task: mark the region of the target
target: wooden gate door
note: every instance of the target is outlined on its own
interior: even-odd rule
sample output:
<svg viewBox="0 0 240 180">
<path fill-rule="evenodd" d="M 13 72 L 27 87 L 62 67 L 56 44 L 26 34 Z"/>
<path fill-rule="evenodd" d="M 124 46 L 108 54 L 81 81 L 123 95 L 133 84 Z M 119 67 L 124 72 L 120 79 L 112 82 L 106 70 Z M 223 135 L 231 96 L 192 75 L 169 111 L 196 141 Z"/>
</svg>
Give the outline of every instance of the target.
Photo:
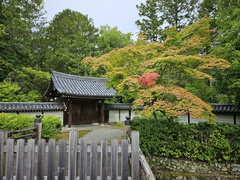
<svg viewBox="0 0 240 180">
<path fill-rule="evenodd" d="M 73 101 L 72 118 L 72 125 L 90 124 L 97 121 L 97 117 L 98 110 L 97 101 L 79 101 L 75 100 L 77 101 Z"/>
</svg>

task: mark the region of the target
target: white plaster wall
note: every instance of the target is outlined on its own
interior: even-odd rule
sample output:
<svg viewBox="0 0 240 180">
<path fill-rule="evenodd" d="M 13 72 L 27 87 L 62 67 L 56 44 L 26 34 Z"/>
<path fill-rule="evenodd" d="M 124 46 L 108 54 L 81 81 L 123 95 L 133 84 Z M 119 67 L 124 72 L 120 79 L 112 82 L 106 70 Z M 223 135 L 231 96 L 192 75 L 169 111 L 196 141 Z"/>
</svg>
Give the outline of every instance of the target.
<svg viewBox="0 0 240 180">
<path fill-rule="evenodd" d="M 58 117 L 60 117 L 60 119 L 63 126 L 63 111 L 54 111 L 52 112 L 44 112 L 44 114 L 45 116 L 50 115 Z"/>
<path fill-rule="evenodd" d="M 234 116 L 230 114 L 229 115 L 227 114 L 223 114 L 221 115 L 216 115 L 217 117 L 217 122 L 225 122 L 229 123 L 234 124 Z M 239 124 L 240 122 L 240 116 L 237 116 L 236 119 L 236 123 Z"/>
<path fill-rule="evenodd" d="M 109 123 L 114 123 L 112 122 L 118 123 L 122 123 L 126 120 L 126 116 L 130 115 L 129 114 L 129 110 L 109 110 Z M 131 117 L 132 119 L 135 115 L 135 112 L 133 111 L 131 111 Z"/>
<path fill-rule="evenodd" d="M 217 114 L 217 116 L 216 114 L 217 118 L 216 122 L 224 122 L 232 124 L 234 124 L 234 119 L 232 114 Z M 180 122 L 184 123 L 188 123 L 188 116 L 187 114 L 185 115 L 181 115 L 177 117 L 179 118 Z M 192 118 L 191 116 L 190 121 L 192 123 L 194 123 L 203 122 L 207 120 L 203 120 Z M 240 124 L 240 115 L 236 116 L 236 123 L 239 124 Z"/>
<path fill-rule="evenodd" d="M 20 112 L 19 115 L 24 115 L 35 116 L 36 118 L 36 115 L 42 115 L 42 112 Z M 12 113 L 15 114 L 17 113 Z"/>
<path fill-rule="evenodd" d="M 119 110 L 109 110 L 109 123 L 118 122 L 119 122 Z"/>
<path fill-rule="evenodd" d="M 120 122 L 124 122 L 126 120 L 126 116 L 129 116 L 129 110 L 121 110 L 120 117 Z"/>
</svg>

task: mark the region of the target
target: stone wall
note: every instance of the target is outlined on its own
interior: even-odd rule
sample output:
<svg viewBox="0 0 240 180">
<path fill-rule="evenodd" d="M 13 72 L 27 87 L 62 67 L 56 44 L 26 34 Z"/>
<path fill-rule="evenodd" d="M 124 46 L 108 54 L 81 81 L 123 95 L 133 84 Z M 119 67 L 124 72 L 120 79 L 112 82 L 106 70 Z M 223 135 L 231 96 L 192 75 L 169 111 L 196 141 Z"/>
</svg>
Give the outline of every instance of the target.
<svg viewBox="0 0 240 180">
<path fill-rule="evenodd" d="M 152 156 L 154 157 L 146 157 L 153 171 L 167 171 L 178 172 L 195 173 L 204 174 L 233 175 L 240 176 L 240 164 L 230 163 L 211 163 L 213 164 L 202 162 L 197 162 L 185 160 L 169 159 L 171 158 L 156 157 Z"/>
</svg>

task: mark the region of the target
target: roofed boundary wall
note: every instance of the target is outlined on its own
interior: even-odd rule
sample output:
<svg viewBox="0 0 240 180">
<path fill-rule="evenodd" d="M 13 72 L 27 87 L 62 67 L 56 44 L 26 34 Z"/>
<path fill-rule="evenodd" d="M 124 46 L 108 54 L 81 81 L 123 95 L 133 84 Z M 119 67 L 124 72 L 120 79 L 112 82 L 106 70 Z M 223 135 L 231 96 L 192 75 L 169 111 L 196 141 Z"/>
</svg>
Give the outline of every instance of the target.
<svg viewBox="0 0 240 180">
<path fill-rule="evenodd" d="M 12 113 L 22 115 L 27 115 L 31 116 L 40 115 L 50 115 L 60 117 L 60 119 L 63 123 L 63 113 L 66 108 L 65 104 L 62 102 L 0 102 L 0 113 Z"/>
<path fill-rule="evenodd" d="M 61 121 L 63 121 L 63 113 L 66 109 L 66 105 L 62 102 L 0 102 L 0 113 L 4 112 L 5 113 L 12 113 L 32 115 L 40 114 L 49 115 L 60 117 Z M 138 116 L 132 108 L 133 103 L 105 103 L 105 111 L 108 111 L 108 123 L 121 123 L 125 121 L 127 116 L 131 116 L 131 118 Z M 234 105 L 226 104 L 212 104 L 213 108 L 213 113 L 218 117 L 217 122 L 225 122 L 233 124 L 240 124 L 240 110 L 235 110 Z M 184 123 L 188 123 L 189 119 L 190 118 L 190 122 L 196 123 L 202 120 L 191 118 L 186 114 L 187 115 L 179 116 L 180 121 Z M 138 108 L 141 110 L 141 107 Z"/>
</svg>

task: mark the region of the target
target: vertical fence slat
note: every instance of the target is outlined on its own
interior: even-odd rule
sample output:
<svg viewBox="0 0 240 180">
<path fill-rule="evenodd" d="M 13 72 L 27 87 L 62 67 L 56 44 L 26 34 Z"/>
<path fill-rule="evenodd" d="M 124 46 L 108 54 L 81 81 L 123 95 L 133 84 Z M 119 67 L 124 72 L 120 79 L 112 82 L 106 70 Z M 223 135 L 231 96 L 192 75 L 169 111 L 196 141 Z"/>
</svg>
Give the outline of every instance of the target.
<svg viewBox="0 0 240 180">
<path fill-rule="evenodd" d="M 34 157 L 35 145 L 35 141 L 34 139 L 30 139 L 28 140 L 27 149 L 27 155 L 26 170 L 26 180 L 33 180 L 34 176 Z"/>
<path fill-rule="evenodd" d="M 7 142 L 6 157 L 6 179 L 10 179 L 9 180 L 13 178 L 13 163 L 14 147 L 14 140 L 12 139 L 8 139 Z"/>
<path fill-rule="evenodd" d="M 80 142 L 81 147 L 80 152 L 80 180 L 86 180 L 86 176 L 87 172 L 86 174 L 87 166 L 87 144 L 85 140 L 83 138 Z"/>
<path fill-rule="evenodd" d="M 59 160 L 58 175 L 58 180 L 65 180 L 65 175 L 66 159 L 66 140 L 62 139 L 61 139 L 59 143 Z"/>
<path fill-rule="evenodd" d="M 45 157 L 45 153 L 46 143 L 45 139 L 40 139 L 38 142 L 38 155 L 37 170 L 37 180 L 44 180 L 44 171 Z"/>
<path fill-rule="evenodd" d="M 4 175 L 4 166 L 5 168 L 4 164 L 5 166 L 4 161 L 4 143 L 6 142 L 6 138 L 7 134 L 6 136 L 6 131 L 2 130 L 0 132 L 0 180 L 2 180 Z"/>
<path fill-rule="evenodd" d="M 48 143 L 48 175 L 47 180 L 52 180 L 54 179 L 55 171 L 55 156 L 56 150 L 55 143 L 55 139 L 50 139 Z"/>
<path fill-rule="evenodd" d="M 77 154 L 77 145 L 78 135 L 78 131 L 71 131 L 69 135 L 69 155 L 68 172 L 69 180 L 75 180 L 76 178 L 76 168 L 77 160 L 76 162 Z"/>
<path fill-rule="evenodd" d="M 23 180 L 23 172 L 24 156 L 24 147 L 25 141 L 24 139 L 20 139 L 18 140 L 17 141 L 17 151 L 16 166 L 16 180 Z"/>
<path fill-rule="evenodd" d="M 121 156 L 121 179 L 124 180 L 128 179 L 128 140 L 124 139 L 126 140 L 122 140 Z"/>
<path fill-rule="evenodd" d="M 118 141 L 115 139 L 111 141 L 111 180 L 117 180 L 118 172 Z"/>
<path fill-rule="evenodd" d="M 107 179 L 107 175 L 108 159 L 108 145 L 106 140 L 102 140 L 101 143 L 101 163 L 100 172 L 101 180 L 105 180 Z"/>
<path fill-rule="evenodd" d="M 132 147 L 131 145 L 132 149 L 131 147 L 132 153 L 131 151 L 132 157 L 131 168 L 132 176 L 132 180 L 139 180 L 140 176 L 139 175 L 139 132 L 137 131 L 132 131 L 131 135 L 132 139 L 131 138 Z"/>
<path fill-rule="evenodd" d="M 96 140 L 92 140 L 91 145 L 90 160 L 90 180 L 96 180 L 97 178 L 97 142 Z"/>
</svg>

